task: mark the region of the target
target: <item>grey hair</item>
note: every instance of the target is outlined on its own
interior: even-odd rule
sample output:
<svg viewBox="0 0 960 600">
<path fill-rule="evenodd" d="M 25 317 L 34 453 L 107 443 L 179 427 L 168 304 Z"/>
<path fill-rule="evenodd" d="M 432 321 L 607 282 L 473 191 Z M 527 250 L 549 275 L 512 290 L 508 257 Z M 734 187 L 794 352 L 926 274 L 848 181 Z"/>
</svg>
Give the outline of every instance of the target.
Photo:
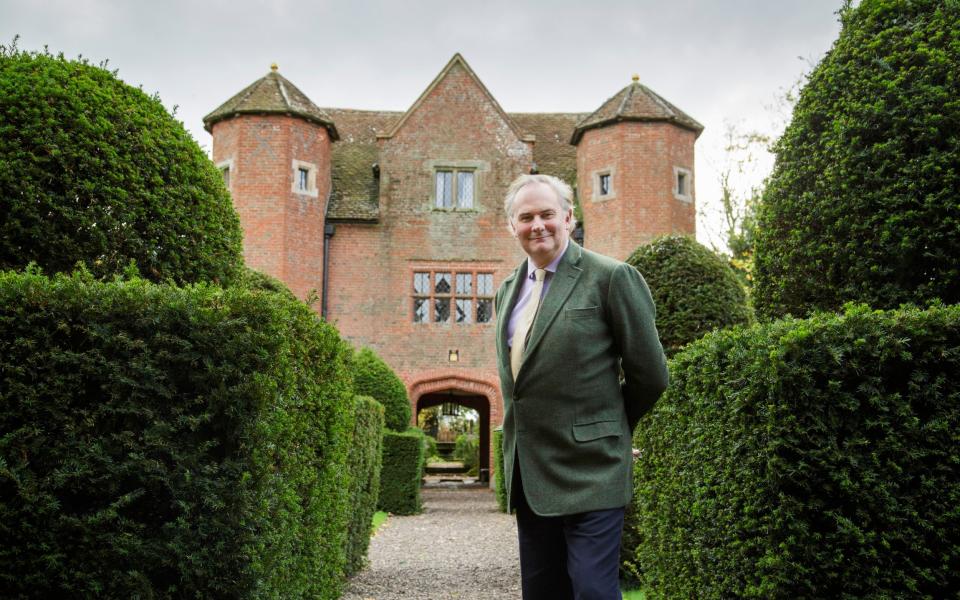
<svg viewBox="0 0 960 600">
<path fill-rule="evenodd" d="M 520 190 L 528 185 L 537 183 L 549 186 L 555 193 L 560 203 L 563 213 L 571 212 L 573 207 L 573 190 L 566 182 L 554 176 L 542 174 L 525 174 L 516 178 L 509 186 L 504 201 L 504 210 L 512 227 L 513 205 Z M 571 222 L 569 227 L 571 231 L 576 227 L 576 218 L 571 215 Z"/>
</svg>

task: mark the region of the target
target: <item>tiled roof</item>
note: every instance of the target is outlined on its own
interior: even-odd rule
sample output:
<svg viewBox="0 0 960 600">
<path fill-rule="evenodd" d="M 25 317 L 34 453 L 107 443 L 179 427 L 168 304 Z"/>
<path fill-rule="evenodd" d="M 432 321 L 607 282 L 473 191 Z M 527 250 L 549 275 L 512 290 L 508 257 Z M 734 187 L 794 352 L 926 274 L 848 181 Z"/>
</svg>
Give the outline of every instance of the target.
<svg viewBox="0 0 960 600">
<path fill-rule="evenodd" d="M 331 221 L 374 222 L 379 221 L 379 181 L 372 166 L 379 161 L 377 135 L 391 130 L 406 112 L 368 111 L 347 109 L 325 108 L 324 112 L 336 123 L 341 135 L 340 140 L 332 145 L 332 190 L 327 216 Z M 586 113 L 508 113 L 509 117 L 522 134 L 533 134 L 536 138 L 533 157 L 539 172 L 558 176 L 572 185 L 576 184 L 576 148 L 568 143 L 576 124 Z"/>
<path fill-rule="evenodd" d="M 374 222 L 379 219 L 379 179 L 375 176 L 373 166 L 380 158 L 376 139 L 378 134 L 389 130 L 404 113 L 385 111 L 370 111 L 328 108 L 324 111 L 331 116 L 342 134 L 340 140 L 331 146 L 332 178 L 331 198 L 327 211 L 327 218 L 334 221 L 367 221 Z"/>
<path fill-rule="evenodd" d="M 572 186 L 576 186 L 576 147 L 569 143 L 575 124 L 585 117 L 587 113 L 510 113 L 509 116 L 523 133 L 535 136 L 533 159 L 540 173 L 557 176 Z"/>
<path fill-rule="evenodd" d="M 570 143 L 576 145 L 586 130 L 621 121 L 666 121 L 691 130 L 698 134 L 703 130 L 703 126 L 691 117 L 651 90 L 638 82 L 635 77 L 633 82 L 604 103 L 599 109 L 585 118 L 576 125 Z"/>
<path fill-rule="evenodd" d="M 204 127 L 209 133 L 216 122 L 241 114 L 285 114 L 298 116 L 326 127 L 332 140 L 339 139 L 338 131 L 329 115 L 319 108 L 299 89 L 278 73 L 274 65 L 270 73 L 253 83 L 231 98 L 219 107 L 204 117 Z"/>
</svg>

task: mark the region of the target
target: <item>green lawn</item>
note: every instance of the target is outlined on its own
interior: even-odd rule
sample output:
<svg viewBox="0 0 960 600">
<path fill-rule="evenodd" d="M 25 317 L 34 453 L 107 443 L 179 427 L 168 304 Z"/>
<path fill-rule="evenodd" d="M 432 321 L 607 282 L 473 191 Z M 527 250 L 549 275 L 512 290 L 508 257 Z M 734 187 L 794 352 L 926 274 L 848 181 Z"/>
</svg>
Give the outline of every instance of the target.
<svg viewBox="0 0 960 600">
<path fill-rule="evenodd" d="M 374 535 L 381 524 L 387 520 L 388 514 L 384 512 L 378 511 L 373 516 L 371 531 L 371 535 Z"/>
<path fill-rule="evenodd" d="M 643 590 L 623 590 L 622 593 L 623 600 L 646 600 L 646 596 Z"/>
</svg>

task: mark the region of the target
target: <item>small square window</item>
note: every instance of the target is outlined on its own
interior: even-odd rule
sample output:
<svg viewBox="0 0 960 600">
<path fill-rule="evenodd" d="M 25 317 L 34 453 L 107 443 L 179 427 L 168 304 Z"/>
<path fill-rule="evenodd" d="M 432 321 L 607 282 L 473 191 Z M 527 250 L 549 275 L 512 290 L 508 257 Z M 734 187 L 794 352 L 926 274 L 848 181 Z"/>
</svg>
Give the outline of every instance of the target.
<svg viewBox="0 0 960 600">
<path fill-rule="evenodd" d="M 298 177 L 297 186 L 298 190 L 305 191 L 309 190 L 309 170 L 304 168 L 298 168 Z"/>
<path fill-rule="evenodd" d="M 228 189 L 230 188 L 230 166 L 225 166 L 220 169 L 221 173 L 225 187 Z"/>
<path fill-rule="evenodd" d="M 677 172 L 677 187 L 678 195 L 684 196 L 688 196 L 687 187 L 687 183 L 686 174 L 682 172 Z"/>
</svg>

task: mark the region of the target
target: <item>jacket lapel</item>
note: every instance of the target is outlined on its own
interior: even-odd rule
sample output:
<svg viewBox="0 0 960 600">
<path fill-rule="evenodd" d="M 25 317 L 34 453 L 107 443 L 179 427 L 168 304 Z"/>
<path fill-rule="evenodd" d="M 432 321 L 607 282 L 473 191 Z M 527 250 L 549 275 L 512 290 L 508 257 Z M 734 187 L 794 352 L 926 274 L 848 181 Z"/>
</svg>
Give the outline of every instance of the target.
<svg viewBox="0 0 960 600">
<path fill-rule="evenodd" d="M 573 290 L 583 270 L 579 266 L 582 255 L 582 248 L 570 239 L 568 248 L 558 266 L 548 291 L 542 302 L 539 312 L 534 323 L 529 342 L 524 350 L 524 359 L 533 353 L 558 314 Z"/>
</svg>

